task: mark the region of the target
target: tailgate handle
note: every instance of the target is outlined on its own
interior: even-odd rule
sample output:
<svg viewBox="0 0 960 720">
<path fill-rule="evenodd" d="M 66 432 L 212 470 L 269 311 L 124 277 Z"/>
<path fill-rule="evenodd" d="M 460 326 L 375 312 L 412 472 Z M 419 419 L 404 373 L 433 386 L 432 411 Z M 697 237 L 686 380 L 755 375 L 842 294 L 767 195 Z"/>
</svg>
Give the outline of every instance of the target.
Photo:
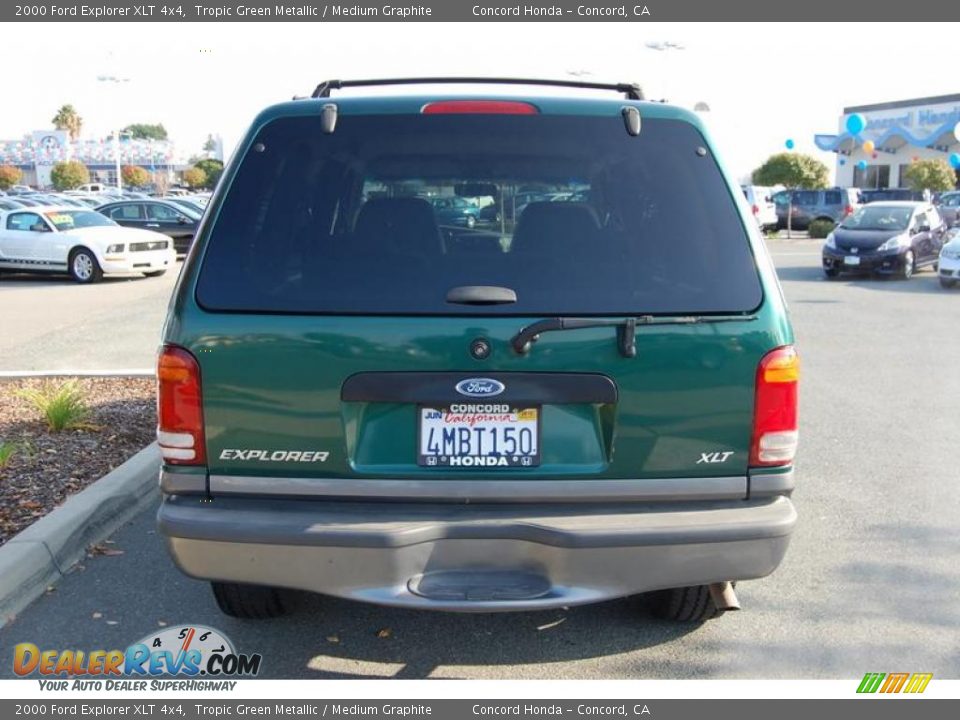
<svg viewBox="0 0 960 720">
<path fill-rule="evenodd" d="M 513 289 L 497 286 L 458 286 L 449 290 L 445 300 L 449 303 L 477 305 L 511 304 L 517 302 L 517 294 Z"/>
</svg>

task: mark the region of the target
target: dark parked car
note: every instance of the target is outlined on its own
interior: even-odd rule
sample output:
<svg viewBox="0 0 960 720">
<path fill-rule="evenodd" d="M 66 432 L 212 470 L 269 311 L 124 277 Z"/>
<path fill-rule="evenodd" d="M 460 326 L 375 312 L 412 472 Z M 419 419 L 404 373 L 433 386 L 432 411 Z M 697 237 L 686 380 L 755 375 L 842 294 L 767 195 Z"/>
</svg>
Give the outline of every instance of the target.
<svg viewBox="0 0 960 720">
<path fill-rule="evenodd" d="M 822 259 L 824 272 L 828 278 L 838 277 L 842 271 L 873 272 L 897 276 L 908 280 L 916 270 L 926 266 L 935 266 L 943 243 L 946 226 L 936 209 L 929 202 L 895 202 L 873 203 L 863 206 L 839 225 L 826 239 Z"/>
<path fill-rule="evenodd" d="M 27 207 L 27 205 L 12 197 L 4 197 L 0 199 L 0 210 L 13 210 Z"/>
<path fill-rule="evenodd" d="M 861 202 L 865 204 L 880 202 L 901 201 L 926 202 L 930 202 L 931 198 L 929 191 L 917 191 L 906 188 L 881 188 L 860 190 Z"/>
<path fill-rule="evenodd" d="M 38 207 L 43 205 L 44 203 L 26 194 L 15 194 L 11 193 L 10 197 L 18 202 L 23 206 L 28 207 Z"/>
<path fill-rule="evenodd" d="M 183 255 L 190 249 L 200 218 L 200 214 L 186 207 L 179 206 L 167 201 L 150 199 L 141 201 L 133 200 L 124 200 L 113 202 L 100 206 L 97 210 L 122 226 L 153 230 L 165 234 L 173 239 L 175 249 L 178 255 Z"/>
<path fill-rule="evenodd" d="M 191 211 L 196 214 L 202 216 L 205 207 L 196 201 L 186 197 L 169 197 L 164 199 L 167 202 Z"/>
<path fill-rule="evenodd" d="M 478 206 L 460 197 L 454 196 L 450 197 L 436 197 L 430 199 L 439 225 L 458 225 L 473 229 L 479 220 L 481 211 Z"/>
<path fill-rule="evenodd" d="M 938 211 L 948 227 L 953 227 L 960 224 L 960 191 L 942 193 L 938 199 L 937 206 Z"/>
<path fill-rule="evenodd" d="M 806 229 L 814 220 L 822 220 L 837 223 L 850 214 L 862 203 L 857 188 L 835 188 L 820 190 L 785 190 L 774 194 L 772 198 L 776 206 L 778 228 L 786 228 L 788 211 L 791 216 L 790 226 L 794 229 Z"/>
</svg>

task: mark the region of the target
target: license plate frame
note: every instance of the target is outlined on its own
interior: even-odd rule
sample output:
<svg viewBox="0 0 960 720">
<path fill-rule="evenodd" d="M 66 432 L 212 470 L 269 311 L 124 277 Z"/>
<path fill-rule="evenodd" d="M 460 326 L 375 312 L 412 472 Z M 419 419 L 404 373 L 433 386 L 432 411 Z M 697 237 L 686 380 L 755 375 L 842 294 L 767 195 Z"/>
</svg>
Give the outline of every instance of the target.
<svg viewBox="0 0 960 720">
<path fill-rule="evenodd" d="M 462 403 L 417 404 L 416 416 L 417 432 L 417 466 L 459 470 L 463 469 L 530 468 L 540 467 L 542 454 L 542 406 L 526 404 L 521 406 L 510 403 L 489 403 L 495 407 L 507 406 L 507 412 L 486 413 L 482 412 L 451 412 L 451 407 Z M 446 454 L 424 453 L 425 443 L 430 443 L 430 436 L 424 437 L 425 428 L 428 432 L 437 420 L 442 421 L 447 415 L 511 415 L 517 418 L 514 422 L 489 421 L 479 429 L 489 431 L 492 426 L 513 428 L 518 431 L 514 446 L 515 454 L 506 454 L 507 446 L 502 453 L 483 453 L 484 447 L 491 444 L 496 448 L 500 441 L 493 442 L 496 432 L 492 435 L 488 434 L 485 439 L 476 435 L 476 424 L 452 423 L 452 430 L 456 430 L 458 443 L 462 427 L 472 435 L 469 441 L 471 448 L 479 440 L 479 452 Z M 533 444 L 533 453 L 519 452 L 520 430 L 529 428 L 533 424 L 531 440 Z M 428 411 L 439 413 L 439 417 L 426 417 Z"/>
<path fill-rule="evenodd" d="M 844 257 L 844 265 L 851 266 L 860 266 L 860 257 L 856 256 L 848 256 L 850 255 Z"/>
</svg>

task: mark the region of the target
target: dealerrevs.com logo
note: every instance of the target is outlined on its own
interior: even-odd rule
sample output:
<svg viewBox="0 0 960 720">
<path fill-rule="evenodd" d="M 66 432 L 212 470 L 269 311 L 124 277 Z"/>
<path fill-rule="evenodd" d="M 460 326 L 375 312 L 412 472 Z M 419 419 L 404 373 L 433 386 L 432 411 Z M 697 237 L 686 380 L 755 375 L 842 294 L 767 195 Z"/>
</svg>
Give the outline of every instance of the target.
<svg viewBox="0 0 960 720">
<path fill-rule="evenodd" d="M 18 677 L 39 676 L 42 689 L 55 690 L 77 689 L 82 690 L 232 690 L 236 683 L 223 678 L 254 677 L 260 672 L 261 654 L 240 654 L 235 651 L 233 643 L 218 630 L 200 625 L 187 625 L 170 628 L 147 636 L 123 650 L 42 649 L 30 642 L 17 644 L 14 649 L 13 670 Z M 186 680 L 159 680 L 160 677 L 188 678 Z"/>
<path fill-rule="evenodd" d="M 933 676 L 932 673 L 911 673 L 900 672 L 896 673 L 866 673 L 856 692 L 870 694 L 876 693 L 887 694 L 896 694 L 900 693 L 913 694 L 923 693 Z"/>
</svg>

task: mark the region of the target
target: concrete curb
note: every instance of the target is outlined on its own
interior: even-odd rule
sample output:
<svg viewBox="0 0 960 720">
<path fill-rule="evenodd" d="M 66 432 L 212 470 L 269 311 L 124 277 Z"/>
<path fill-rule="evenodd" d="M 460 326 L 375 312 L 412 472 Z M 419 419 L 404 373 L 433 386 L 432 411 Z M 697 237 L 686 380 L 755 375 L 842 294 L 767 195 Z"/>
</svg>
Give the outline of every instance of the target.
<svg viewBox="0 0 960 720">
<path fill-rule="evenodd" d="M 88 546 L 106 538 L 135 514 L 159 498 L 158 474 L 160 463 L 159 451 L 155 442 L 15 536 L 0 548 L 0 627 L 42 594 L 84 556 Z"/>
<path fill-rule="evenodd" d="M 120 369 L 116 370 L 90 371 L 74 371 L 64 370 L 42 371 L 31 370 L 17 371 L 0 371 L 0 380 L 7 379 L 42 378 L 77 377 L 83 378 L 114 377 L 155 377 L 155 369 Z"/>
</svg>

